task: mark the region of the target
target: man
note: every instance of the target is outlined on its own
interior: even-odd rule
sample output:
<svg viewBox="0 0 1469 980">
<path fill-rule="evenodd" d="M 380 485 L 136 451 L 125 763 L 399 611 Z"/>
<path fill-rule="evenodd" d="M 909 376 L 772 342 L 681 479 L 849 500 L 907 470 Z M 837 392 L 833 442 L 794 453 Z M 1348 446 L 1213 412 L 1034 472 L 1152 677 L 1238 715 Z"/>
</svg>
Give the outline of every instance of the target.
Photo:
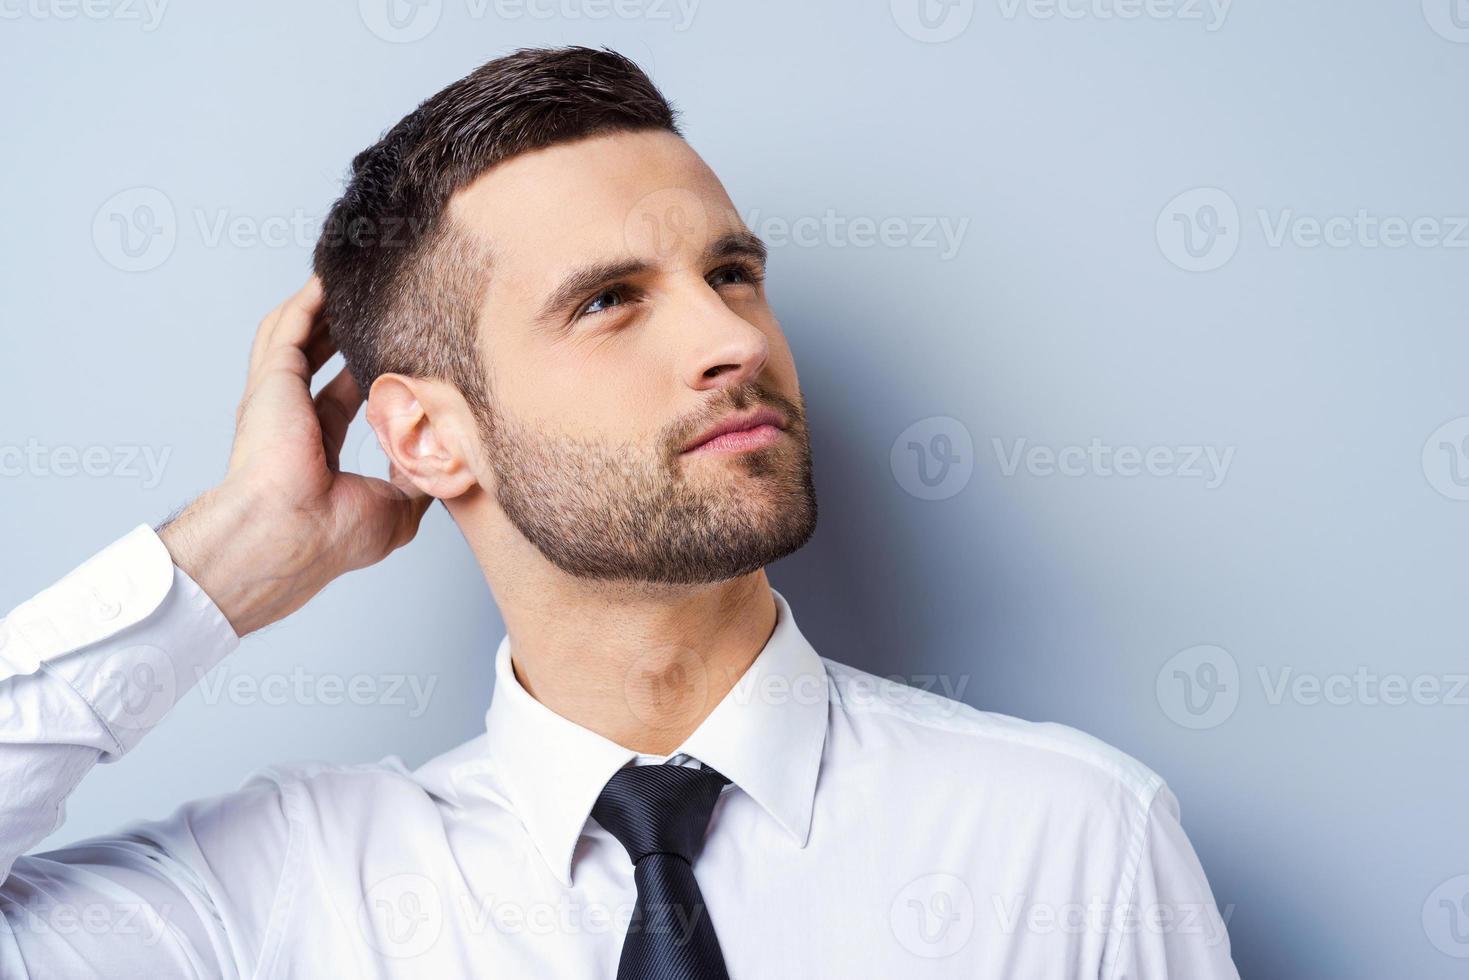
<svg viewBox="0 0 1469 980">
<path fill-rule="evenodd" d="M 1142 764 L 1076 731 L 987 713 L 876 679 L 817 656 L 762 568 L 807 542 L 817 521 L 806 416 L 791 353 L 763 292 L 764 248 L 740 220 L 718 180 L 679 134 L 671 108 L 637 66 L 610 51 L 524 50 L 490 63 L 431 98 L 357 158 L 314 256 L 317 276 L 259 326 L 226 478 L 157 531 L 139 526 L 0 624 L 1 974 L 7 977 L 764 977 L 1237 978 L 1220 915 L 1166 785 Z M 506 623 L 485 734 L 411 772 L 398 764 L 277 767 L 237 790 L 51 853 L 21 856 L 60 823 L 65 797 L 93 765 L 129 752 L 193 682 L 252 632 L 297 610 L 330 581 L 406 545 L 430 501 L 441 500 L 474 550 Z M 367 417 L 393 466 L 390 483 L 338 471 L 337 452 L 365 393 Z M 310 378 L 339 349 L 349 368 L 311 397 Z M 91 910 L 98 928 L 56 929 L 54 908 Z"/>
</svg>

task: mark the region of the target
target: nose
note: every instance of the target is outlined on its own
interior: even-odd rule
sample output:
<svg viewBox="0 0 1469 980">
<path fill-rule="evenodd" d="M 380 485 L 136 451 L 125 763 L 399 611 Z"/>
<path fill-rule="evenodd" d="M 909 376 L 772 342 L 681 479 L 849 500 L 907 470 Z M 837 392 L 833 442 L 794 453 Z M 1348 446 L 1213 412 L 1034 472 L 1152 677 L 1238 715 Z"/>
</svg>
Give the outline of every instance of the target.
<svg viewBox="0 0 1469 980">
<path fill-rule="evenodd" d="M 713 390 L 741 386 L 758 377 L 764 369 L 770 354 L 769 338 L 763 330 L 731 310 L 714 288 L 701 282 L 696 294 L 685 308 L 685 325 L 693 325 L 692 335 L 695 339 L 690 347 L 685 369 L 687 385 L 696 390 Z"/>
</svg>

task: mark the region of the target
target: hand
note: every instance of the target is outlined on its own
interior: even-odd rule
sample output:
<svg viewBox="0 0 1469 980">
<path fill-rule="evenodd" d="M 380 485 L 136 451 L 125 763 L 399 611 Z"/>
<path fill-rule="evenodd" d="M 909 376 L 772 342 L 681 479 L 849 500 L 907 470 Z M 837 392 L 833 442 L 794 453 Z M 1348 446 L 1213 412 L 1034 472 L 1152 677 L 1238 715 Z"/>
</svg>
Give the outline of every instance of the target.
<svg viewBox="0 0 1469 980">
<path fill-rule="evenodd" d="M 159 531 L 176 564 L 197 581 L 242 636 L 291 614 L 340 574 L 375 563 L 413 538 L 431 499 L 389 473 L 391 482 L 339 471 L 339 456 L 345 433 L 364 399 L 345 368 L 312 399 L 309 380 L 336 351 L 320 313 L 323 290 L 315 276 L 298 292 L 264 318 L 256 333 L 226 478 Z"/>
</svg>

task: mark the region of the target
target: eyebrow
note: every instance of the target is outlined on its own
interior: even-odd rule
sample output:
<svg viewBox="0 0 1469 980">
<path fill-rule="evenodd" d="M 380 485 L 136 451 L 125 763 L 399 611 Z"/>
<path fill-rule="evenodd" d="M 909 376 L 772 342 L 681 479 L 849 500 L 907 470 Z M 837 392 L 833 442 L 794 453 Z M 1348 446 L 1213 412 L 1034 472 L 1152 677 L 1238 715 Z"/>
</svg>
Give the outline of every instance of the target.
<svg viewBox="0 0 1469 980">
<path fill-rule="evenodd" d="M 556 317 L 564 308 L 601 287 L 622 279 L 646 273 L 653 265 L 645 260 L 623 259 L 595 263 L 576 270 L 564 277 L 543 305 L 536 318 L 540 321 L 548 321 Z M 764 265 L 768 255 L 767 247 L 759 237 L 750 232 L 742 230 L 723 235 L 708 245 L 701 256 L 703 264 L 736 257 L 750 258 Z"/>
<path fill-rule="evenodd" d="M 768 253 L 766 245 L 760 238 L 751 232 L 742 230 L 721 236 L 706 249 L 704 256 L 706 262 L 722 258 L 742 256 L 757 259 L 762 265 L 767 261 Z"/>
</svg>

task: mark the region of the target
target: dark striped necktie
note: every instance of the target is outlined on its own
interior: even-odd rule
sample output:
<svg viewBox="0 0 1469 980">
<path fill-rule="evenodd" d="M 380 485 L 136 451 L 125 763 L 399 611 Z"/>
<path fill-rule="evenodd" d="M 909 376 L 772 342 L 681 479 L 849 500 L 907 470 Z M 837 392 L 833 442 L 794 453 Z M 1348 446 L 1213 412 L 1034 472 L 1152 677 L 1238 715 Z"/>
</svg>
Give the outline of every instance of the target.
<svg viewBox="0 0 1469 980">
<path fill-rule="evenodd" d="M 627 766 L 613 775 L 597 800 L 591 816 L 624 846 L 633 863 L 637 898 L 620 959 L 616 980 L 728 980 L 725 962 L 692 867 L 701 846 L 715 802 L 728 780 L 715 770 L 667 764 Z"/>
</svg>

